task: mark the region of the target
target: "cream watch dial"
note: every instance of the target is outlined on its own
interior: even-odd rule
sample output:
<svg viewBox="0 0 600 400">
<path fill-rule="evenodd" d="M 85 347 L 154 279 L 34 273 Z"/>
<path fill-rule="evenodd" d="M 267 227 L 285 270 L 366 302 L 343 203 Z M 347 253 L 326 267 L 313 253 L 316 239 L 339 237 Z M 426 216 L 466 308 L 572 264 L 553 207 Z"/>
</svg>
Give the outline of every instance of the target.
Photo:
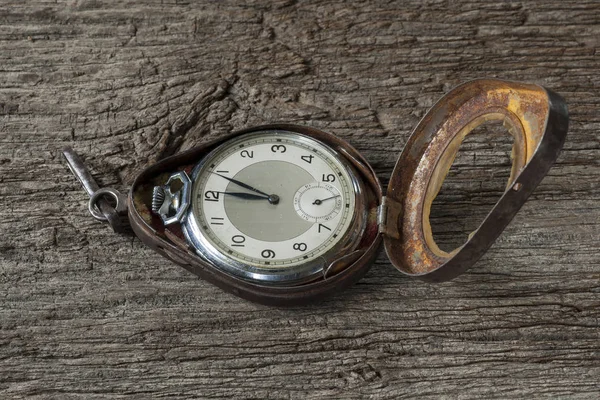
<svg viewBox="0 0 600 400">
<path fill-rule="evenodd" d="M 188 217 L 186 233 L 192 242 L 198 242 L 205 250 L 221 259 L 230 259 L 233 270 L 246 277 L 257 278 L 269 271 L 288 269 L 293 273 L 295 266 L 313 264 L 338 245 L 347 234 L 354 217 L 357 186 L 352 174 L 332 149 L 309 137 L 285 131 L 269 131 L 244 135 L 218 147 L 193 172 L 192 210 Z M 298 271 L 298 276 L 308 272 Z"/>
</svg>

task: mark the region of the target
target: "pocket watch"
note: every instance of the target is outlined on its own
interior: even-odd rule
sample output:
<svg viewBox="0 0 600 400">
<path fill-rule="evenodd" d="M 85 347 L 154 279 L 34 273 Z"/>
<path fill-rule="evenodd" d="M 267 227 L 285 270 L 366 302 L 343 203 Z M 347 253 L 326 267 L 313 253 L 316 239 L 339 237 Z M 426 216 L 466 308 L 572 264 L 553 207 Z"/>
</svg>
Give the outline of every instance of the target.
<svg viewBox="0 0 600 400">
<path fill-rule="evenodd" d="M 298 284 L 319 278 L 339 254 L 355 250 L 366 226 L 367 209 L 363 203 L 364 185 L 352 165 L 337 151 L 326 144 L 300 132 L 292 127 L 265 127 L 231 139 L 218 146 L 194 166 L 189 175 L 184 171 L 172 174 L 164 185 L 153 186 L 152 212 L 159 215 L 167 230 L 172 225 L 179 225 L 186 241 L 191 245 L 198 256 L 226 272 L 241 278 L 269 284 Z M 173 183 L 178 183 L 178 190 L 171 190 Z"/>
<path fill-rule="evenodd" d="M 436 103 L 413 131 L 393 171 L 385 195 L 373 168 L 349 143 L 331 134 L 309 127 L 285 124 L 251 127 L 160 161 L 141 172 L 133 183 L 127 198 L 113 189 L 98 187 L 76 153 L 67 148 L 64 152 L 69 165 L 91 196 L 87 207 L 95 218 L 107 222 L 118 232 L 129 226 L 144 243 L 162 255 L 203 278 L 234 294 L 249 300 L 270 305 L 293 305 L 319 299 L 353 284 L 364 275 L 377 255 L 382 243 L 392 264 L 406 275 L 433 282 L 448 280 L 460 274 L 480 258 L 499 235 L 547 172 L 563 146 L 568 126 L 568 115 L 564 99 L 541 86 L 493 79 L 480 79 L 458 86 Z M 504 193 L 487 217 L 463 245 L 450 252 L 442 251 L 434 241 L 429 220 L 429 211 L 464 138 L 482 123 L 495 120 L 503 122 L 514 139 L 511 174 Z"/>
</svg>

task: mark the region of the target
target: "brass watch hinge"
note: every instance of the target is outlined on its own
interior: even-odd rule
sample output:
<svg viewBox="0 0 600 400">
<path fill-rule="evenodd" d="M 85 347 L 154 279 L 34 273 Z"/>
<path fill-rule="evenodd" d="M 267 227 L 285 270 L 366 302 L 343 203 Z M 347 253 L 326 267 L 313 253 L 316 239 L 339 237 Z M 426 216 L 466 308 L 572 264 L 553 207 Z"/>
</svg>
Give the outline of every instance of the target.
<svg viewBox="0 0 600 400">
<path fill-rule="evenodd" d="M 400 237 L 400 233 L 398 229 L 402 210 L 400 203 L 386 196 L 382 196 L 381 204 L 378 208 L 377 215 L 378 232 L 399 240 Z"/>
</svg>

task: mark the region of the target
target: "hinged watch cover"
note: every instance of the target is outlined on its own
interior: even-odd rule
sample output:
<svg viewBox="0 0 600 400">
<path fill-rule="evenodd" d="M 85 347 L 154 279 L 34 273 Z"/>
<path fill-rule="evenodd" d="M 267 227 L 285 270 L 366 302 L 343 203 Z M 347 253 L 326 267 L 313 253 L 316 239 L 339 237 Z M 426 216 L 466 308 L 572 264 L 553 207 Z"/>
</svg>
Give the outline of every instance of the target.
<svg viewBox="0 0 600 400">
<path fill-rule="evenodd" d="M 568 125 L 568 114 L 565 102 L 560 96 L 540 86 L 489 79 L 482 79 L 465 83 L 455 88 L 436 103 L 418 125 L 407 142 L 392 173 L 387 192 L 387 203 L 393 205 L 393 220 L 387 219 L 386 232 L 394 232 L 384 236 L 385 248 L 392 263 L 402 272 L 429 281 L 446 281 L 462 273 L 482 256 L 498 237 L 546 174 L 557 157 L 566 137 Z M 463 245 L 449 253 L 441 250 L 433 239 L 429 216 L 432 203 L 437 195 L 465 137 L 477 127 L 488 121 L 502 121 L 514 139 L 512 154 L 512 169 L 505 191 L 484 220 Z"/>
<path fill-rule="evenodd" d="M 128 197 L 129 220 L 135 233 L 146 245 L 185 268 L 227 291 L 249 300 L 270 305 L 292 305 L 322 298 L 358 281 L 370 267 L 383 241 L 390 261 L 403 273 L 431 281 L 442 281 L 455 277 L 477 261 L 499 235 L 547 172 L 561 149 L 567 132 L 568 116 L 564 99 L 540 86 L 490 79 L 480 79 L 460 85 L 445 96 L 431 109 L 415 129 L 401 154 L 393 173 L 385 197 L 376 174 L 360 153 L 342 139 L 313 128 L 284 124 L 249 128 L 165 159 L 147 168 L 135 179 Z M 222 271 L 196 254 L 177 227 L 166 226 L 158 215 L 160 204 L 153 204 L 153 188 L 165 184 L 173 173 L 181 172 L 181 179 L 185 179 L 195 164 L 216 147 L 231 138 L 267 129 L 279 129 L 306 135 L 325 143 L 344 157 L 360 175 L 365 187 L 364 202 L 368 215 L 365 230 L 357 249 L 342 256 L 326 268 L 322 279 L 298 285 L 272 286 L 245 280 Z M 462 246 L 449 253 L 440 250 L 433 239 L 429 222 L 429 210 L 450 168 L 464 138 L 479 125 L 490 120 L 503 120 L 514 139 L 512 171 L 506 191 L 480 226 Z M 167 191 L 161 196 L 174 196 Z"/>
</svg>

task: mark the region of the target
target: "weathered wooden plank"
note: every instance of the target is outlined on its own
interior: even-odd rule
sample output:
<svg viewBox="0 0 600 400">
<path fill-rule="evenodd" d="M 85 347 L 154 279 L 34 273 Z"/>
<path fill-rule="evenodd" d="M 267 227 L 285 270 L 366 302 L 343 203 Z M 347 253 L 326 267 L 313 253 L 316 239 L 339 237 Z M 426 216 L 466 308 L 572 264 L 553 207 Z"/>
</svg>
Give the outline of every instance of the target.
<svg viewBox="0 0 600 400">
<path fill-rule="evenodd" d="M 491 1 L 344 2 L 340 1 L 196 2 L 150 1 L 101 1 L 34 2 L 4 1 L 0 3 L 0 310 L 0 398 L 409 398 L 597 398 L 600 391 L 600 197 L 599 72 L 600 5 L 592 0 L 510 3 Z M 85 209 L 85 195 L 62 162 L 58 150 L 67 143 L 81 152 L 101 183 L 125 191 L 136 172 L 157 159 L 240 127 L 279 121 L 307 124 L 341 135 L 365 154 L 385 183 L 412 128 L 436 100 L 456 84 L 484 75 L 539 83 L 565 95 L 571 109 L 571 129 L 559 161 L 489 253 L 469 273 L 449 283 L 431 285 L 402 277 L 382 255 L 370 273 L 353 289 L 311 307 L 276 309 L 250 304 L 218 290 L 144 248 L 137 239 L 116 235 L 90 218 Z M 476 137 L 466 146 L 440 196 L 433 222 L 441 241 L 452 243 L 475 226 L 463 216 L 482 217 L 500 192 L 507 175 L 506 140 Z"/>
</svg>

